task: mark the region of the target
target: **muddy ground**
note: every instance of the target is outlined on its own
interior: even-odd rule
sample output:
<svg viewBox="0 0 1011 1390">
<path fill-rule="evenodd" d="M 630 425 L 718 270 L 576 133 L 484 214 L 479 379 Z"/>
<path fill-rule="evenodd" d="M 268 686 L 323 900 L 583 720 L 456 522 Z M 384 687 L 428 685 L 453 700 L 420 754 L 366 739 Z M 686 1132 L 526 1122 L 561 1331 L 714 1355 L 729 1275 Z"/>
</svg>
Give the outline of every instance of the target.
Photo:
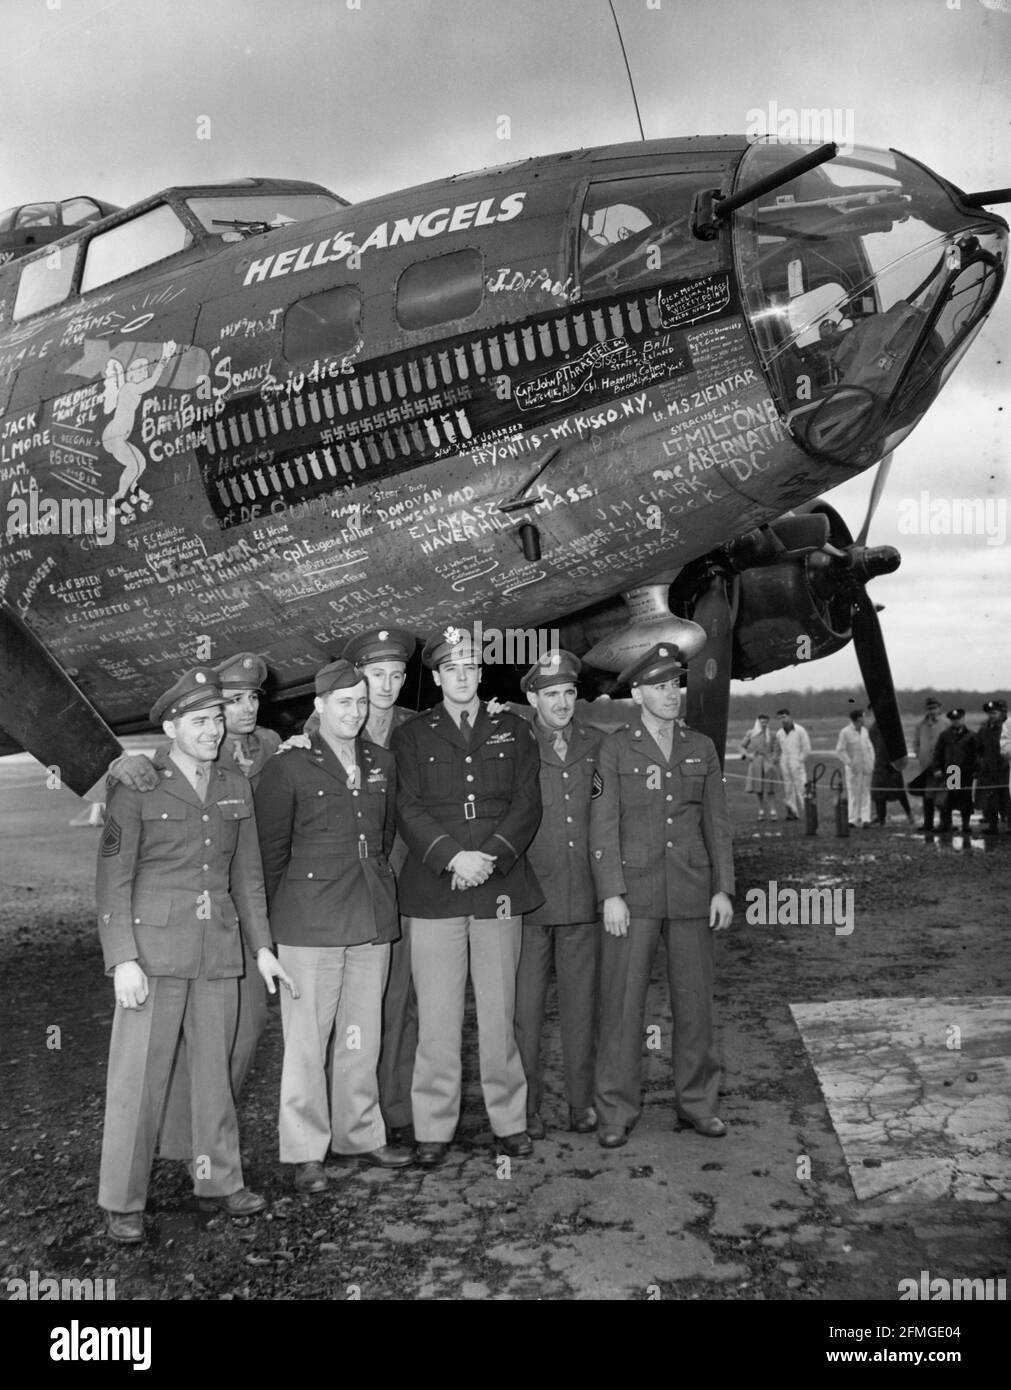
<svg viewBox="0 0 1011 1390">
<path fill-rule="evenodd" d="M 898 823 L 836 839 L 825 808 L 820 836 L 806 839 L 796 825 L 757 826 L 748 800 L 732 788 L 740 905 L 749 886 L 833 878 L 855 891 L 855 930 L 841 937 L 829 926 L 747 927 L 739 910 L 733 930 L 718 941 L 717 998 L 725 1073 L 722 1112 L 731 1132 L 722 1142 L 674 1131 L 669 1070 L 662 1056 L 646 1054 L 646 1110 L 627 1147 L 613 1152 L 563 1129 L 556 1017 L 549 1025 L 549 1133 L 530 1159 L 496 1167 L 477 1084 L 472 1013 L 467 1018 L 465 1109 L 451 1163 L 436 1172 L 333 1171 L 326 1195 L 296 1198 L 275 1150 L 281 1034 L 277 1006 L 239 1110 L 247 1182 L 271 1201 L 267 1215 L 237 1222 L 196 1212 L 182 1165 L 157 1162 L 150 1195 L 147 1243 L 138 1249 L 114 1247 L 102 1235 L 96 1192 L 112 994 L 97 945 L 91 888 L 98 829 L 67 826 L 81 805 L 69 792 L 45 791 L 37 767 L 9 761 L 0 771 L 2 1066 L 0 1154 L 0 1267 L 8 1280 L 28 1276 L 114 1279 L 116 1299 L 609 1300 L 897 1300 L 898 1281 L 923 1271 L 967 1277 L 1007 1276 L 1011 1244 L 1008 1202 L 858 1202 L 813 1069 L 788 1007 L 792 1003 L 864 998 L 1011 995 L 1011 835 L 992 843 L 925 842 Z M 669 1045 L 669 1020 L 659 959 L 646 1022 L 659 1022 Z M 811 1179 L 797 1180 L 797 1155 L 811 1157 Z"/>
</svg>

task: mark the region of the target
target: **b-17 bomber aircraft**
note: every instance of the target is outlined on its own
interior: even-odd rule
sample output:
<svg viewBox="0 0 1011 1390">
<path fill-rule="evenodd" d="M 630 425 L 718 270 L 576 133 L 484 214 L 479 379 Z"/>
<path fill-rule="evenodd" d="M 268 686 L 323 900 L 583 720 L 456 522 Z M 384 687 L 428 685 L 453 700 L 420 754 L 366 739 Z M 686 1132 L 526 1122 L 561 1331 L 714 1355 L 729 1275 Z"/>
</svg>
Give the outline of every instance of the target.
<svg viewBox="0 0 1011 1390">
<path fill-rule="evenodd" d="M 184 667 L 244 648 L 263 653 L 272 671 L 275 710 L 304 699 L 314 673 L 355 630 L 391 622 L 422 635 L 464 619 L 501 632 L 555 631 L 593 667 L 614 673 L 659 640 L 676 642 L 688 663 L 688 721 L 724 745 L 729 683 L 833 652 L 851 639 L 892 757 L 906 751 L 868 579 L 899 564 L 896 551 L 869 547 L 818 494 L 887 458 L 919 422 L 992 308 L 1005 274 L 1009 226 L 985 206 L 1009 198 L 1006 189 L 970 195 L 898 151 L 812 147 L 723 136 L 647 141 L 534 158 L 353 204 L 316 185 L 267 178 L 171 189 L 89 223 L 0 269 L 0 498 L 3 502 L 1 723 L 4 751 L 26 748 L 83 793 L 120 749 L 115 734 L 144 730 L 151 701 Z"/>
</svg>

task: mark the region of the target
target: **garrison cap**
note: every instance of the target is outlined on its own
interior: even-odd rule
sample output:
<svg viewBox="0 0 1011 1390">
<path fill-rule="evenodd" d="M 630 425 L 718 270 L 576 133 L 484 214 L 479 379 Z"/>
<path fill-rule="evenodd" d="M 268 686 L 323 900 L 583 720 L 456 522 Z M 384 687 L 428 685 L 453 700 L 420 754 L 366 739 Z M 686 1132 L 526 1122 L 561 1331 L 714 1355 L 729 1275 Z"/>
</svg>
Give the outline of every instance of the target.
<svg viewBox="0 0 1011 1390">
<path fill-rule="evenodd" d="M 1007 702 L 999 698 L 989 700 L 983 704 L 982 708 L 984 713 L 999 712 L 1006 714 L 1008 709 Z"/>
<path fill-rule="evenodd" d="M 407 663 L 415 650 L 417 640 L 413 634 L 405 630 L 393 628 L 382 628 L 367 631 L 353 636 L 348 642 L 341 653 L 342 658 L 360 667 L 372 662 L 398 660 Z"/>
<path fill-rule="evenodd" d="M 224 705 L 223 697 L 217 682 L 217 674 L 214 667 L 196 667 L 186 673 L 167 691 L 156 700 L 150 711 L 150 722 L 157 724 L 194 710 L 215 705 Z"/>
<path fill-rule="evenodd" d="M 338 689 L 351 688 L 365 681 L 365 677 L 358 667 L 348 660 L 341 658 L 328 664 L 315 674 L 315 692 L 317 696 L 322 696 Z"/>
<path fill-rule="evenodd" d="M 237 689 L 262 690 L 267 677 L 267 665 L 259 655 L 249 652 L 241 652 L 220 662 L 215 669 L 218 683 L 221 688 Z"/>
<path fill-rule="evenodd" d="M 582 664 L 578 657 L 564 649 L 553 648 L 539 657 L 520 681 L 521 689 L 525 692 L 535 692 L 553 685 L 575 683 L 578 677 Z"/>
<path fill-rule="evenodd" d="M 675 677 L 679 677 L 685 666 L 679 647 L 673 643 L 659 643 L 649 650 L 644 656 L 620 673 L 617 679 L 619 685 L 627 684 L 631 686 L 661 684 Z"/>
<path fill-rule="evenodd" d="M 946 716 L 949 720 L 954 721 L 959 720 L 964 718 L 965 712 L 964 708 L 956 707 L 946 711 Z"/>
<path fill-rule="evenodd" d="M 432 635 L 426 643 L 422 652 L 422 661 L 429 670 L 436 670 L 447 661 L 472 657 L 480 662 L 481 652 L 471 629 L 463 626 L 451 624 Z"/>
</svg>

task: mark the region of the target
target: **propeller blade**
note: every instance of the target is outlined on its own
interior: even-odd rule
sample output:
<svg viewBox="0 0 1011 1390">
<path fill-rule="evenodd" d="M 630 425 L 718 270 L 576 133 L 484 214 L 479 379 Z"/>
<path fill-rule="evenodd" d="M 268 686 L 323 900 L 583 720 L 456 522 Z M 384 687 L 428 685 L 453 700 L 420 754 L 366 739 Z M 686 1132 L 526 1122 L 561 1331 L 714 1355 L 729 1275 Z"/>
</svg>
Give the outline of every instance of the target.
<svg viewBox="0 0 1011 1390">
<path fill-rule="evenodd" d="M 860 592 L 853 605 L 851 627 L 853 642 L 865 687 L 892 766 L 901 768 L 909 757 L 882 633 L 875 606 L 865 591 Z"/>
<path fill-rule="evenodd" d="M 875 476 L 865 518 L 856 542 L 858 546 L 866 545 L 870 524 L 884 490 L 894 455 L 893 450 L 881 460 Z"/>
<path fill-rule="evenodd" d="M 692 616 L 694 621 L 703 627 L 707 635 L 706 643 L 688 665 L 686 722 L 689 727 L 708 736 L 714 742 L 722 767 L 726 743 L 733 647 L 734 617 L 724 575 L 716 574 L 696 605 Z"/>
</svg>

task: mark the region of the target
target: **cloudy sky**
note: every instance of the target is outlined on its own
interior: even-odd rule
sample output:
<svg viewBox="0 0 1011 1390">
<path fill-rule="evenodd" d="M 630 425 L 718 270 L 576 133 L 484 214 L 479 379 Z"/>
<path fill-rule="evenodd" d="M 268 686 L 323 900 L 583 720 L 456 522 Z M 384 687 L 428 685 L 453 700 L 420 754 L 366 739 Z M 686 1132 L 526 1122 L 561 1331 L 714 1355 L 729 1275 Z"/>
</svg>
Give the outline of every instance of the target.
<svg viewBox="0 0 1011 1390">
<path fill-rule="evenodd" d="M 639 131 L 608 0 L 0 0 L 0 206 L 84 192 L 125 205 L 170 184 L 259 174 L 314 179 L 355 200 L 448 174 L 557 150 L 636 139 Z M 1011 0 L 615 0 L 647 137 L 747 131 L 754 114 L 832 108 L 859 144 L 898 147 L 970 191 L 1011 185 Z M 1011 395 L 1011 288 L 922 425 L 898 451 L 870 540 L 902 549 L 903 568 L 874 585 L 897 685 L 1009 690 L 1011 683 L 1011 553 L 1006 516 Z M 910 518 L 925 492 L 930 500 L 991 499 L 989 535 L 910 534 Z M 860 680 L 851 647 L 833 658 L 752 684 L 751 689 L 846 685 Z M 857 532 L 871 484 L 868 474 L 829 495 Z"/>
</svg>

